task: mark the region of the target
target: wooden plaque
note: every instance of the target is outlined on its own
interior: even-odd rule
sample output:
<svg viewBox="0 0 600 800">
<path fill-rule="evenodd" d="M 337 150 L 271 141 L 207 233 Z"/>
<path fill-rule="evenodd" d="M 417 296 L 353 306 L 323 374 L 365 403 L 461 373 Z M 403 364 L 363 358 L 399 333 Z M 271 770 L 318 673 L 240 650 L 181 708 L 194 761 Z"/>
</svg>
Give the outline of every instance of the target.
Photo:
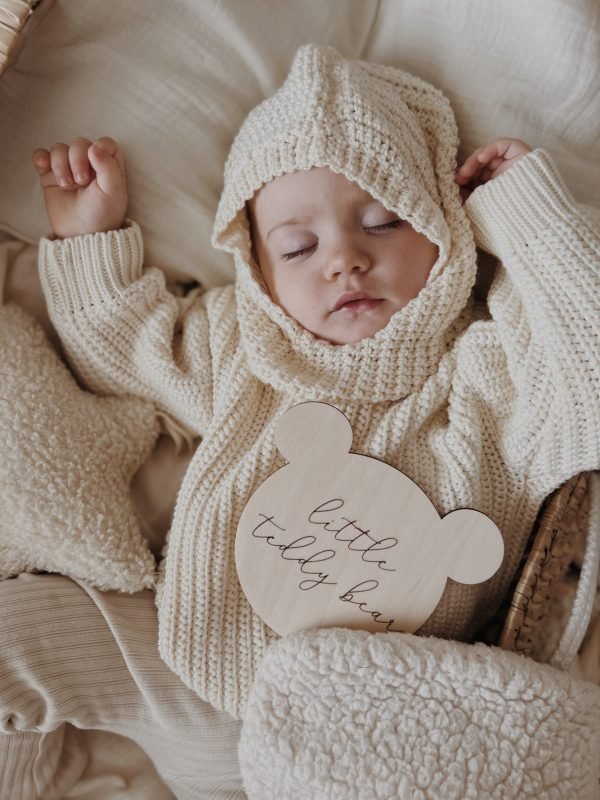
<svg viewBox="0 0 600 800">
<path fill-rule="evenodd" d="M 387 631 L 414 632 L 427 620 L 440 600 L 448 577 L 470 585 L 490 578 L 501 565 L 504 549 L 502 537 L 496 525 L 483 513 L 470 509 L 458 509 L 441 518 L 425 493 L 405 474 L 378 459 L 350 452 L 353 434 L 347 418 L 335 407 L 315 401 L 296 405 L 283 415 L 275 432 L 277 447 L 288 462 L 260 485 L 242 512 L 236 536 L 236 564 L 240 583 L 252 607 L 270 628 L 282 635 L 313 627 L 341 626 L 378 632 Z"/>
</svg>

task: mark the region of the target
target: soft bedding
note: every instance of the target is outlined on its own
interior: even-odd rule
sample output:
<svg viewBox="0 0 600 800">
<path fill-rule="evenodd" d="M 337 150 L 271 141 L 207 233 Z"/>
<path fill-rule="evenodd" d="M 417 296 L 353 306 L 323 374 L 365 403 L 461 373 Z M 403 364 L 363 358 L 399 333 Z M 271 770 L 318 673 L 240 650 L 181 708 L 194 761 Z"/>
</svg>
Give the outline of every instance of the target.
<svg viewBox="0 0 600 800">
<path fill-rule="evenodd" d="M 128 489 L 133 475 L 148 458 L 158 435 L 158 423 L 151 403 L 134 398 L 99 397 L 80 388 L 35 319 L 15 304 L 0 305 L 0 384 L 4 387 L 0 401 L 0 439 L 6 447 L 0 465 L 0 505 L 3 511 L 0 523 L 0 580 L 33 570 L 66 574 L 86 580 L 106 590 L 137 591 L 154 586 L 155 562 L 140 529 Z"/>
<path fill-rule="evenodd" d="M 345 56 L 365 58 L 404 67 L 444 89 L 457 112 L 463 155 L 498 134 L 519 137 L 551 151 L 577 201 L 600 207 L 600 140 L 596 132 L 600 111 L 600 8 L 594 0 L 534 0 L 528 3 L 483 4 L 473 0 L 457 4 L 447 0 L 341 0 L 286 3 L 269 0 L 247 3 L 241 0 L 122 3 L 115 0 L 45 0 L 43 21 L 25 29 L 20 55 L 0 79 L 0 281 L 2 302 L 15 302 L 33 315 L 53 338 L 35 271 L 36 241 L 48 231 L 41 193 L 29 160 L 33 148 L 78 135 L 94 137 L 108 133 L 118 139 L 128 156 L 130 216 L 140 222 L 145 239 L 147 261 L 163 268 L 172 282 L 222 285 L 233 277 L 230 263 L 210 247 L 210 231 L 221 187 L 223 162 L 236 130 L 249 109 L 278 86 L 298 45 L 309 41 L 331 44 Z M 135 745 L 89 733 L 91 759 L 87 775 L 68 797 L 89 800 L 161 798 L 170 796 Z M 160 552 L 177 488 L 191 454 L 161 435 L 152 455 L 132 483 L 132 499 L 151 552 Z M 591 636 L 586 653 L 589 673 L 599 669 L 598 651 L 590 650 Z M 131 759 L 115 760 L 115 749 L 132 754 Z"/>
<path fill-rule="evenodd" d="M 476 644 L 469 645 L 402 634 L 396 637 L 337 629 L 332 631 L 307 631 L 280 640 L 268 652 L 260 666 L 249 703 L 239 749 L 243 779 L 250 800 L 311 800 L 318 797 L 346 800 L 443 797 L 449 800 L 511 800 L 563 798 L 594 800 L 598 795 L 598 762 L 600 758 L 600 692 L 593 685 L 522 657 Z"/>
</svg>

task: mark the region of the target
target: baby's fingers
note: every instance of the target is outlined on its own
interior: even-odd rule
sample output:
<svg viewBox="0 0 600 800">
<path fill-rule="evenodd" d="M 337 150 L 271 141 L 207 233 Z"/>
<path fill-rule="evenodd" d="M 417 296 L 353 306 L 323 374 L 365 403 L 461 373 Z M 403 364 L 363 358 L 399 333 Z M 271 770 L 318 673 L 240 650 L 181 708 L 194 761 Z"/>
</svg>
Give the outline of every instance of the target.
<svg viewBox="0 0 600 800">
<path fill-rule="evenodd" d="M 32 152 L 32 160 L 37 173 L 40 177 L 41 186 L 45 190 L 49 188 L 56 188 L 60 187 L 65 190 L 71 190 L 77 188 L 73 180 L 68 159 L 68 146 L 63 143 L 56 143 L 49 151 L 42 148 L 38 148 Z"/>
<path fill-rule="evenodd" d="M 50 169 L 50 153 L 42 147 L 37 147 L 30 156 L 35 170 L 40 177 L 43 178 L 50 172 L 50 176 L 53 184 L 56 183 L 54 176 Z"/>
<path fill-rule="evenodd" d="M 52 171 L 59 186 L 66 189 L 76 189 L 77 186 L 74 180 L 70 165 L 69 156 L 69 146 L 61 141 L 52 145 L 50 149 L 50 162 Z M 42 180 L 42 184 L 46 189 L 46 184 Z"/>
<path fill-rule="evenodd" d="M 524 141 L 505 137 L 491 142 L 484 146 L 479 148 L 465 160 L 464 164 L 457 170 L 455 178 L 460 187 L 479 178 L 483 183 L 495 177 L 503 172 L 524 155 L 532 150 Z"/>
<path fill-rule="evenodd" d="M 480 178 L 484 181 L 504 162 L 515 140 L 505 138 L 496 140 L 478 148 L 474 153 L 470 155 L 456 173 L 456 181 L 459 185 L 463 185 L 476 178 Z"/>
<path fill-rule="evenodd" d="M 125 183 L 124 161 L 116 141 L 108 137 L 102 137 L 91 144 L 87 151 L 90 162 L 96 173 L 96 182 L 101 191 L 107 195 L 113 195 L 123 190 Z"/>
<path fill-rule="evenodd" d="M 43 148 L 38 148 L 32 152 L 32 160 L 35 168 L 41 180 L 41 184 L 44 189 L 61 186 L 65 190 L 76 189 L 77 185 L 73 177 L 73 171 L 78 176 L 89 172 L 89 163 L 87 159 L 85 143 L 89 144 L 89 140 L 76 140 L 70 147 L 63 143 L 55 143 L 49 151 Z M 82 153 L 85 160 L 82 165 Z"/>
<path fill-rule="evenodd" d="M 91 140 L 81 137 L 77 137 L 71 144 L 68 150 L 68 156 L 70 168 L 75 182 L 80 186 L 84 186 L 88 184 L 92 176 L 90 174 L 90 164 L 88 156 L 88 150 L 91 144 Z"/>
<path fill-rule="evenodd" d="M 477 176 L 481 172 L 483 165 L 479 163 L 476 157 L 476 154 L 473 154 L 458 168 L 455 174 L 455 182 L 461 186 L 467 184 Z"/>
</svg>

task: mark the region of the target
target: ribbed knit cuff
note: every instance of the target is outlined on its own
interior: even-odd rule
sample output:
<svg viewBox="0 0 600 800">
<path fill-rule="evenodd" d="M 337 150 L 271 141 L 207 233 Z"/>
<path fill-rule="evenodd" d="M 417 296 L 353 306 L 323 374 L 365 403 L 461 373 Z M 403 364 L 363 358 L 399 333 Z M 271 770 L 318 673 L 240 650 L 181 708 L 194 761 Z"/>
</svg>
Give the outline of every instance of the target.
<svg viewBox="0 0 600 800">
<path fill-rule="evenodd" d="M 82 235 L 61 240 L 41 239 L 39 251 L 39 269 L 42 286 L 51 313 L 74 312 L 87 306 L 101 304 L 113 298 L 141 276 L 143 260 L 143 243 L 140 228 L 136 223 L 126 220 L 126 228 L 114 231 Z"/>
<path fill-rule="evenodd" d="M 546 230 L 555 229 L 561 225 L 561 221 L 578 213 L 576 202 L 563 182 L 550 155 L 542 149 L 536 149 L 522 158 L 504 173 L 476 189 L 466 202 L 465 208 L 472 225 L 477 245 L 501 259 L 540 236 Z"/>
</svg>

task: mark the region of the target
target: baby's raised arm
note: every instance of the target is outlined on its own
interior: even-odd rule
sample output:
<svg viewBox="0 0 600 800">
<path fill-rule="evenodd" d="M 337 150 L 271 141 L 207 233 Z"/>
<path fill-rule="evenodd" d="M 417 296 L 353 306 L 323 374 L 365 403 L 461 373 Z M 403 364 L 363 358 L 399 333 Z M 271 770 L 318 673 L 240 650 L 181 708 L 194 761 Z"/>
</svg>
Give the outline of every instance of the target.
<svg viewBox="0 0 600 800">
<path fill-rule="evenodd" d="M 503 446 L 507 457 L 522 469 L 526 463 L 531 481 L 546 494 L 577 472 L 599 469 L 600 463 L 600 229 L 598 216 L 578 205 L 566 186 L 550 154 L 540 149 L 532 151 L 519 140 L 498 140 L 509 145 L 504 152 L 495 154 L 491 145 L 475 152 L 457 173 L 457 183 L 471 191 L 465 206 L 477 245 L 501 261 L 487 296 L 487 304 L 503 353 L 510 381 L 496 382 L 493 403 L 516 409 L 512 431 Z M 483 363 L 492 351 L 480 355 Z"/>
<path fill-rule="evenodd" d="M 51 317 L 73 369 L 85 386 L 100 393 L 137 395 L 153 401 L 164 421 L 175 420 L 175 429 L 203 436 L 212 415 L 212 372 L 214 351 L 207 309 L 208 293 L 183 302 L 167 290 L 164 273 L 157 268 L 144 268 L 142 235 L 139 226 L 125 218 L 128 197 L 123 154 L 113 138 L 105 137 L 92 141 L 80 137 L 70 144 L 56 143 L 49 150 L 38 148 L 31 154 L 44 194 L 49 221 L 56 238 L 42 238 L 39 250 L 40 278 Z"/>
</svg>

